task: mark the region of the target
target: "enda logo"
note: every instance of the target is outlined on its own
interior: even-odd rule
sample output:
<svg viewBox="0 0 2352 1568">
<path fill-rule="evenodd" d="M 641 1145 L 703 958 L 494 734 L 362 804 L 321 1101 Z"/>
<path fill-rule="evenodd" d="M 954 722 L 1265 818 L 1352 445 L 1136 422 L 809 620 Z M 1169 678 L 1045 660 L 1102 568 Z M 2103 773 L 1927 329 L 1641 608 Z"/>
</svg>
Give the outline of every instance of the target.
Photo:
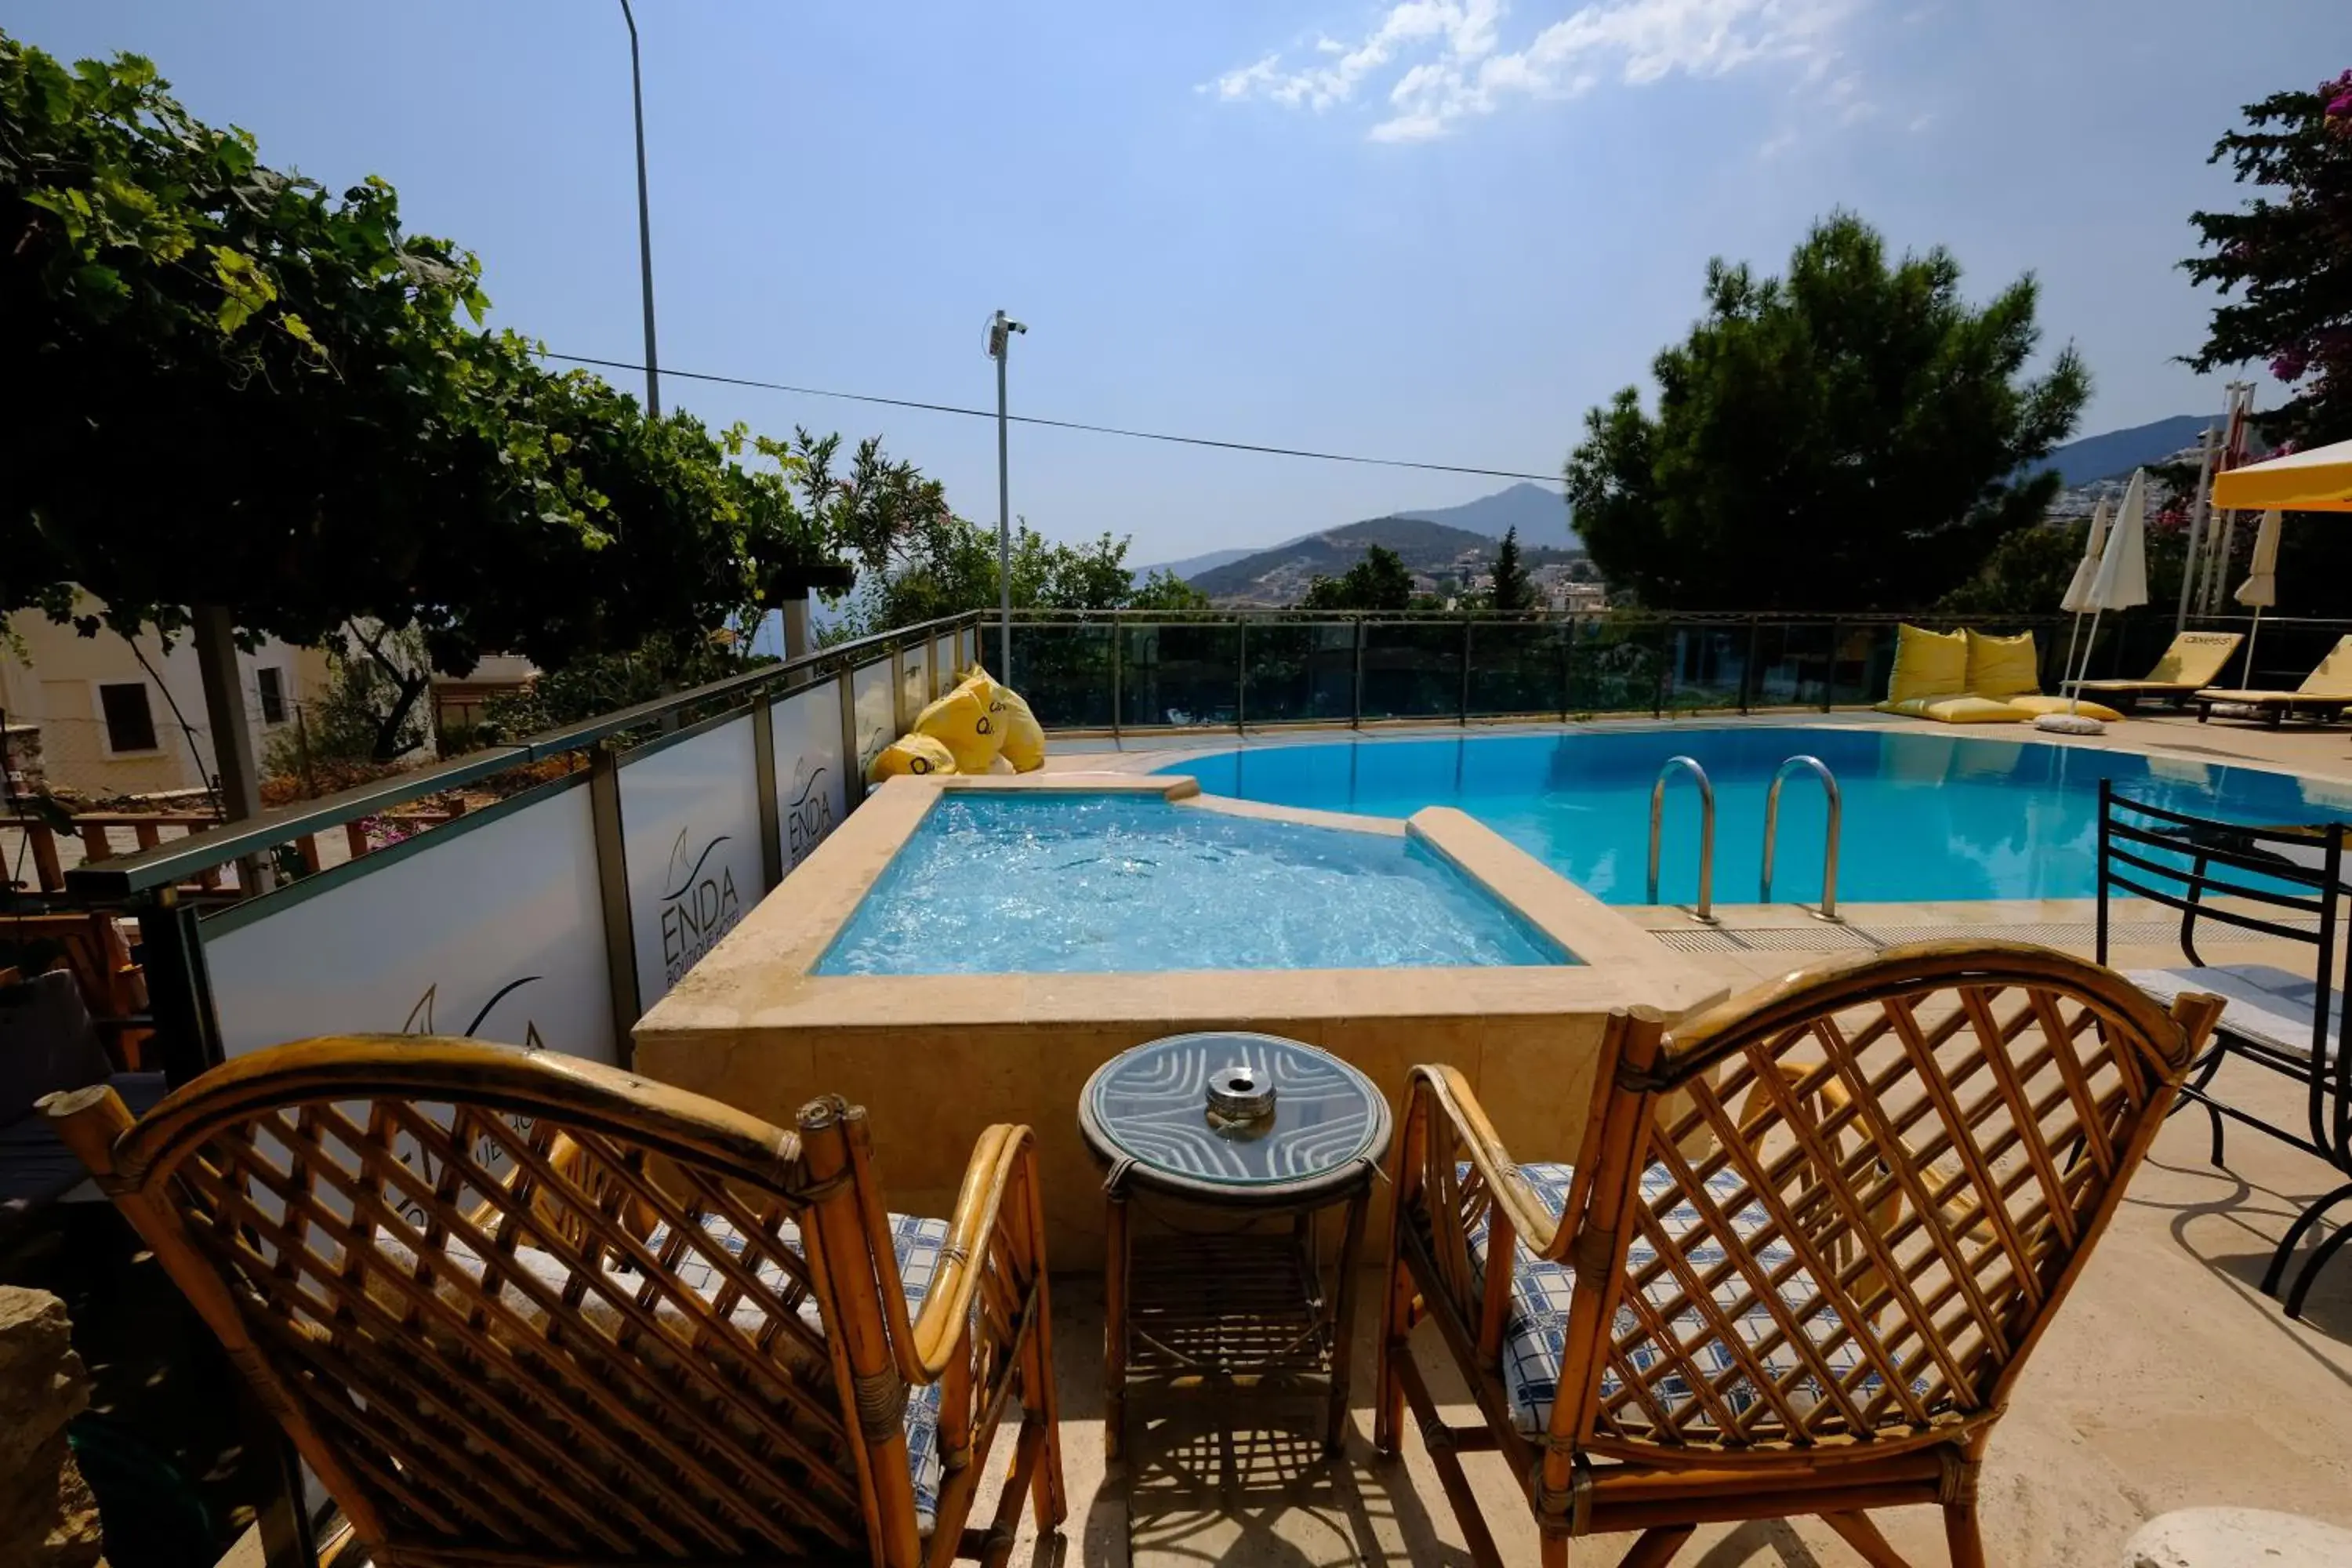
<svg viewBox="0 0 2352 1568">
<path fill-rule="evenodd" d="M 666 984 L 673 984 L 741 918 L 742 905 L 730 867 L 723 859 L 714 868 L 710 864 L 713 852 L 730 839 L 727 834 L 713 837 L 688 859 L 688 829 L 682 828 L 670 854 L 667 890 L 663 893 L 659 919 Z"/>
<path fill-rule="evenodd" d="M 825 786 L 827 770 L 822 765 L 812 768 L 803 761 L 795 770 L 796 795 L 783 807 L 784 869 L 789 871 L 830 833 L 835 824 L 831 793 Z"/>
</svg>

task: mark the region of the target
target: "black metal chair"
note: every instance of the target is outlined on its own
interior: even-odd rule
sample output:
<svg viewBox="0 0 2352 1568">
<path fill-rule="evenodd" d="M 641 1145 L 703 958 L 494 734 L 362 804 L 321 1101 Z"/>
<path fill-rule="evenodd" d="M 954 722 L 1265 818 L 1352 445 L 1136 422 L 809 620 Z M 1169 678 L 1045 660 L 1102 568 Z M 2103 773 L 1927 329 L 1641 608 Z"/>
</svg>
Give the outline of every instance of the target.
<svg viewBox="0 0 2352 1568">
<path fill-rule="evenodd" d="M 2228 1002 L 2209 1046 L 2182 1088 L 2179 1108 L 2200 1104 L 2212 1122 L 2211 1163 L 2222 1163 L 2224 1120 L 2239 1121 L 2323 1159 L 2352 1179 L 2352 1049 L 2347 1050 L 2345 992 L 2352 986 L 2352 952 L 2339 952 L 2344 924 L 2346 825 L 2252 826 L 2194 816 L 2124 796 L 2103 779 L 2098 841 L 2097 959 L 2108 962 L 2112 892 L 2124 892 L 2179 910 L 2184 967 L 2124 973 L 2161 1003 L 2189 990 L 2221 994 Z M 2224 1098 L 2213 1082 L 2224 1061 L 2234 1058 L 2294 1079 L 2305 1089 L 2306 1121 L 2302 1131 L 2279 1125 Z M 2196 948 L 2199 921 L 2213 921 L 2304 944 L 2315 950 L 2308 974 L 2263 964 L 2208 964 Z M 2352 1197 L 2351 1179 L 2306 1206 L 2282 1239 L 2264 1275 L 2262 1288 L 2275 1296 L 2294 1250 L 2329 1210 Z M 2352 1239 L 2352 1226 L 2339 1226 L 2304 1264 L 2284 1300 L 2287 1316 L 2298 1318 L 2316 1273 Z"/>
</svg>

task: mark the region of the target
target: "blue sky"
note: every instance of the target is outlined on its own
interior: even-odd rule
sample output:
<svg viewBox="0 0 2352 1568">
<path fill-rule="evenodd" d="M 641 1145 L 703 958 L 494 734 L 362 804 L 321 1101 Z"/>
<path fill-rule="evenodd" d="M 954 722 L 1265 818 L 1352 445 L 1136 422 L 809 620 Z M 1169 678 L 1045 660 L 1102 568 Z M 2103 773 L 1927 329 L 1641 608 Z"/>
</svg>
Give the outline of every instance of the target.
<svg viewBox="0 0 2352 1568">
<path fill-rule="evenodd" d="M 2221 388 L 2170 362 L 2198 345 L 2210 303 L 2173 265 L 2193 247 L 2185 214 L 2236 198 L 2205 154 L 2243 102 L 2352 66 L 2352 5 L 2322 0 L 1567 0 L 1072 5 L 642 0 L 661 354 L 666 365 L 957 404 L 992 402 L 981 326 L 999 304 L 1031 324 L 1012 365 L 1015 408 L 1057 417 L 1392 457 L 1556 473 L 1589 405 L 1631 381 L 1696 317 L 1705 260 L 1717 253 L 1776 268 L 1813 216 L 1845 205 L 1906 247 L 1948 244 L 1979 297 L 2029 268 L 2041 275 L 2048 345 L 2075 341 L 2098 378 L 2084 434 L 2221 405 Z M 268 159 L 341 186 L 376 172 L 398 185 L 410 226 L 455 237 L 482 254 L 498 320 L 571 353 L 635 360 L 641 347 L 626 39 L 616 0 L 407 0 L 394 7 L 273 0 L 15 0 L 1 26 L 58 54 L 148 53 L 197 113 L 253 130 Z M 1219 453 L 1015 427 L 1013 507 L 1051 536 L 1132 532 L 1139 563 L 1475 497 L 1504 482 Z M 667 380 L 665 396 L 715 421 L 871 433 L 946 480 L 960 511 L 994 521 L 994 430 L 986 422 Z"/>
</svg>

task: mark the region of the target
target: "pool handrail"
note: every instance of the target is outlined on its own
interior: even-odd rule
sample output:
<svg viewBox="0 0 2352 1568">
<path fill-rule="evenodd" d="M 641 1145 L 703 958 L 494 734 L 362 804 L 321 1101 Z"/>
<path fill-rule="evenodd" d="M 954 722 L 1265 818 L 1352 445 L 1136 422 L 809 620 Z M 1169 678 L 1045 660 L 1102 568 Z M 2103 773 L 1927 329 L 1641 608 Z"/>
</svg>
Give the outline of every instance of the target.
<svg viewBox="0 0 2352 1568">
<path fill-rule="evenodd" d="M 1785 760 L 1776 772 L 1769 788 L 1765 811 L 1759 902 L 1770 903 L 1774 870 L 1778 816 L 1781 790 L 1793 770 L 1808 766 L 1818 775 L 1826 792 L 1827 819 L 1821 906 L 1812 912 L 1816 918 L 1836 923 L 1839 919 L 1835 911 L 1836 883 L 1842 829 L 1842 791 L 1832 771 L 1818 756 L 1799 753 Z"/>
<path fill-rule="evenodd" d="M 1651 799 L 1647 871 L 1647 901 L 1654 906 L 1658 902 L 1664 803 L 1667 782 L 1678 766 L 1693 774 L 1700 794 L 1702 816 L 1697 901 L 1692 917 L 1700 923 L 1717 924 L 1712 910 L 1712 889 L 1716 822 L 1716 795 L 1706 772 L 1696 759 L 1683 753 L 1667 758 L 1654 782 Z"/>
</svg>

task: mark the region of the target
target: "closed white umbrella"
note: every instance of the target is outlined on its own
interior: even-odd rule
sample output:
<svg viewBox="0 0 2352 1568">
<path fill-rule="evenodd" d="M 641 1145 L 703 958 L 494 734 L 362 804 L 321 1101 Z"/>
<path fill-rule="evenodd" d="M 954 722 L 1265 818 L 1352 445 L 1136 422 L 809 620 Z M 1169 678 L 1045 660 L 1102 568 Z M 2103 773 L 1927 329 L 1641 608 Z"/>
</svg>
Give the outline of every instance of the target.
<svg viewBox="0 0 2352 1568">
<path fill-rule="evenodd" d="M 2250 689 L 2253 686 L 2252 663 L 2262 609 L 2276 604 L 2276 565 L 2282 523 L 2281 509 L 2272 508 L 2263 513 L 2255 543 L 2251 575 L 2234 593 L 2236 601 L 2253 609 L 2252 626 L 2247 641 L 2244 683 Z"/>
<path fill-rule="evenodd" d="M 2093 616 L 2081 669 L 2070 684 L 2074 701 L 2066 716 L 2045 716 L 2057 722 L 2037 722 L 2037 727 L 2077 733 L 2100 733 L 2096 721 L 2084 720 L 2079 713 L 2079 688 L 2094 648 L 2099 616 L 2107 609 L 2121 610 L 2148 602 L 2145 552 L 2145 471 L 2136 468 L 2100 553 L 2099 563 L 2084 603 Z"/>
<path fill-rule="evenodd" d="M 2103 496 L 2095 507 L 2083 555 L 2062 598 L 2061 608 L 2073 614 L 2074 618 L 2070 626 L 2070 642 L 2062 668 L 2062 679 L 2071 673 L 2081 628 L 2081 616 L 2090 609 L 2090 593 L 2095 579 L 2109 524 L 2109 507 Z"/>
<path fill-rule="evenodd" d="M 2084 554 L 2079 562 L 2061 602 L 2061 609 L 2078 615 L 2090 612 L 2089 595 L 2097 573 L 2109 526 L 2109 506 L 2103 496 L 2095 505 L 2086 540 Z"/>
</svg>

